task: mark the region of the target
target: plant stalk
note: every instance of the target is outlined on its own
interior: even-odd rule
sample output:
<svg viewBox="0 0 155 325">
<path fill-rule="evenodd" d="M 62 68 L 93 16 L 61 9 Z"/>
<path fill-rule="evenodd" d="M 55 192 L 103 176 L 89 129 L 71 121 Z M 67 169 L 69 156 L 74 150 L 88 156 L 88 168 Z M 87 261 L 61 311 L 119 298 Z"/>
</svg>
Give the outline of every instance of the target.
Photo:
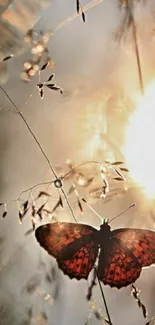
<svg viewBox="0 0 155 325">
<path fill-rule="evenodd" d="M 144 95 L 144 85 L 142 71 L 141 65 L 140 54 L 138 45 L 137 32 L 136 24 L 134 18 L 134 16 L 132 10 L 132 5 L 130 0 L 128 0 L 128 7 L 131 21 L 133 33 L 133 37 L 135 49 L 136 58 L 138 70 L 139 82 L 140 86 L 141 94 Z"/>
<path fill-rule="evenodd" d="M 95 271 L 98 282 L 100 289 L 103 300 L 104 303 L 107 316 L 108 317 L 109 325 L 113 325 L 111 319 L 109 311 L 106 300 L 103 290 L 101 283 L 98 277 L 96 268 L 95 267 Z"/>
<path fill-rule="evenodd" d="M 49 166 L 56 180 L 60 180 L 59 179 L 48 157 L 42 147 L 40 143 L 30 127 L 27 121 L 23 115 L 22 113 L 14 102 L 2 86 L 0 86 L 0 88 L 12 104 L 15 108 L 18 113 L 25 124 L 27 128 L 32 136 L 34 140 L 38 146 L 43 155 Z M 75 221 L 76 223 L 77 221 L 72 208 L 70 204 L 66 194 L 63 188 L 61 187 L 60 189 L 62 192 L 65 198 L 67 204 Z"/>
</svg>

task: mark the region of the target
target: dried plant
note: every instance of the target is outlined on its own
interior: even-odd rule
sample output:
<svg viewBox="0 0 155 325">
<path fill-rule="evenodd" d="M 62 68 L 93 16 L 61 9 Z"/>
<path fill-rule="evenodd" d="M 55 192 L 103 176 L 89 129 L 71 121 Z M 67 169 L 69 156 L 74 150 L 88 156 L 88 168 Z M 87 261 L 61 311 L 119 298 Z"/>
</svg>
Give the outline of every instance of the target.
<svg viewBox="0 0 155 325">
<path fill-rule="evenodd" d="M 147 310 L 145 306 L 141 301 L 139 297 L 140 292 L 133 284 L 131 287 L 131 294 L 135 299 L 136 300 L 139 307 L 140 308 L 141 308 L 143 316 L 146 320 L 147 316 Z"/>
<path fill-rule="evenodd" d="M 61 172 L 65 172 L 64 174 L 57 178 L 57 180 L 43 182 L 36 184 L 29 188 L 21 192 L 17 199 L 13 200 L 17 203 L 18 215 L 19 223 L 22 223 L 24 218 L 29 214 L 32 225 L 32 229 L 29 229 L 25 234 L 26 236 L 30 235 L 35 228 L 36 224 L 41 221 L 46 217 L 48 217 L 50 221 L 54 221 L 60 210 L 64 208 L 64 201 L 60 193 L 63 180 L 63 186 L 68 187 L 67 196 L 73 199 L 74 195 L 76 199 L 73 204 L 83 215 L 83 206 L 82 201 L 88 205 L 89 202 L 98 201 L 105 203 L 113 199 L 121 194 L 125 195 L 127 192 L 126 188 L 127 184 L 127 180 L 121 171 L 128 172 L 128 168 L 122 167 L 123 162 L 118 161 L 114 162 L 104 161 L 106 162 L 91 161 L 85 162 L 77 166 L 68 159 L 66 164 L 69 168 L 69 172 L 64 170 L 61 167 Z M 57 188 L 58 197 L 54 206 L 51 202 L 56 200 L 53 198 L 53 192 L 51 192 L 52 188 Z M 7 207 L 9 202 L 0 204 L 4 209 L 2 216 L 6 217 L 8 209 Z M 89 165 L 95 165 L 95 168 L 92 168 L 85 170 L 84 167 Z M 115 186 L 115 182 L 121 183 L 123 183 L 120 188 Z M 36 191 L 41 186 L 45 186 L 44 190 Z M 46 192 L 46 186 L 50 187 L 50 191 Z M 91 178 L 88 174 L 88 170 L 93 175 Z M 81 190 L 85 192 L 82 193 L 87 199 L 81 196 Z M 114 175 L 119 173 L 119 177 L 114 177 Z M 27 192 L 27 197 L 25 200 L 25 195 Z M 33 192 L 35 190 L 35 197 Z M 22 197 L 24 193 L 24 200 Z M 96 187 L 97 183 L 99 187 Z M 71 181 L 71 185 L 69 185 Z"/>
<path fill-rule="evenodd" d="M 138 43 L 138 38 L 136 22 L 134 15 L 134 8 L 135 4 L 139 1 L 135 0 L 135 1 L 128 0 L 121 0 L 119 4 L 120 4 L 120 9 L 121 9 L 125 7 L 125 14 L 122 22 L 121 25 L 115 35 L 115 40 L 120 42 L 123 39 L 127 38 L 127 37 L 130 31 L 131 33 L 134 45 L 135 54 L 138 70 L 138 74 L 140 89 L 140 90 L 143 96 L 144 92 L 144 84 L 142 71 L 141 64 L 140 53 Z"/>
<path fill-rule="evenodd" d="M 44 91 L 44 87 L 48 87 L 47 88 L 52 90 L 54 91 L 58 91 L 62 94 L 63 94 L 63 90 L 60 87 L 53 83 L 51 84 L 52 83 L 48 83 L 54 78 L 55 74 L 53 73 L 52 73 L 46 82 L 44 82 L 38 81 L 40 82 L 36 84 L 38 85 L 36 85 L 39 91 L 39 92 L 41 99 L 43 99 Z M 46 70 L 44 69 L 48 66 L 48 62 L 45 64 L 44 64 L 40 71 L 40 72 L 44 70 Z"/>
<path fill-rule="evenodd" d="M 80 4 L 79 0 L 76 0 L 76 6 L 78 15 L 79 14 L 81 10 L 81 16 L 84 23 L 86 21 L 85 16 L 81 3 Z"/>
<path fill-rule="evenodd" d="M 31 55 L 31 59 L 27 61 L 24 62 L 23 67 L 23 71 L 20 76 L 21 80 L 25 81 L 29 81 L 38 73 L 43 70 L 47 67 L 47 64 L 52 70 L 54 67 L 54 62 L 51 60 L 47 46 L 49 40 L 52 35 L 51 31 L 47 32 L 38 34 L 36 31 L 31 29 L 27 33 L 24 38 L 24 40 L 28 47 Z M 47 62 L 43 64 L 41 68 L 40 67 L 40 63 L 41 65 L 42 61 Z"/>
</svg>

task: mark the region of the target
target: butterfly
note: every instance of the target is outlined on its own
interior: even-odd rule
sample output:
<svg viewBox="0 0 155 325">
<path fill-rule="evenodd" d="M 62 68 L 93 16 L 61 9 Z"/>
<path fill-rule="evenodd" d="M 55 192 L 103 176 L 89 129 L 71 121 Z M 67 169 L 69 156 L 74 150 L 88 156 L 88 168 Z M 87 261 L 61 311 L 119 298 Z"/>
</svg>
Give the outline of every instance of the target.
<svg viewBox="0 0 155 325">
<path fill-rule="evenodd" d="M 56 259 L 60 269 L 71 278 L 82 279 L 87 279 L 89 274 L 94 267 L 96 260 L 98 256 L 98 265 L 96 271 L 99 280 L 111 287 L 116 287 L 119 289 L 135 282 L 140 275 L 142 268 L 155 263 L 155 232 L 150 230 L 126 228 L 116 229 L 112 231 L 110 225 L 105 220 L 98 230 L 89 225 L 64 222 L 55 222 L 39 226 L 36 230 L 35 235 L 38 242 L 46 251 Z"/>
</svg>

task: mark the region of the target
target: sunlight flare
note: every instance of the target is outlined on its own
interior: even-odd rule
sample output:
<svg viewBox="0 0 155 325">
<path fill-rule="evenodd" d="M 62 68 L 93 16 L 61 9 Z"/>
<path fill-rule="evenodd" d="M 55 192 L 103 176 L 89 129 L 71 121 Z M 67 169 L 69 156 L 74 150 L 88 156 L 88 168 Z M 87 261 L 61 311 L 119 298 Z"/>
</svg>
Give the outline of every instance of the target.
<svg viewBox="0 0 155 325">
<path fill-rule="evenodd" d="M 126 159 L 130 173 L 131 178 L 143 189 L 148 198 L 155 198 L 155 80 L 146 87 L 144 96 L 140 96 L 136 101 L 136 108 L 134 112 L 131 116 L 127 127 L 125 136 L 126 138 L 126 143 L 122 151 Z"/>
</svg>

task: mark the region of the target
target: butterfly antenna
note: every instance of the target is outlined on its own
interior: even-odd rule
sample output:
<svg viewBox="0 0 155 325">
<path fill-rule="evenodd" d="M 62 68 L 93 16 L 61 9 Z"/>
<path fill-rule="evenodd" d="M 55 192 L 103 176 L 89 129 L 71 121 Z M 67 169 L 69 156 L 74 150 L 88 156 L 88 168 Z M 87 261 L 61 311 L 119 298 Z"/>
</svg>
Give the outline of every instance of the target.
<svg viewBox="0 0 155 325">
<path fill-rule="evenodd" d="M 85 202 L 91 211 L 103 222 L 103 218 L 92 208 L 84 198 L 82 198 L 82 201 Z"/>
<path fill-rule="evenodd" d="M 135 202 L 134 204 L 130 205 L 129 207 L 119 214 L 110 220 L 109 222 L 111 222 L 122 215 L 123 214 L 125 213 L 130 209 L 136 206 Z"/>
</svg>

